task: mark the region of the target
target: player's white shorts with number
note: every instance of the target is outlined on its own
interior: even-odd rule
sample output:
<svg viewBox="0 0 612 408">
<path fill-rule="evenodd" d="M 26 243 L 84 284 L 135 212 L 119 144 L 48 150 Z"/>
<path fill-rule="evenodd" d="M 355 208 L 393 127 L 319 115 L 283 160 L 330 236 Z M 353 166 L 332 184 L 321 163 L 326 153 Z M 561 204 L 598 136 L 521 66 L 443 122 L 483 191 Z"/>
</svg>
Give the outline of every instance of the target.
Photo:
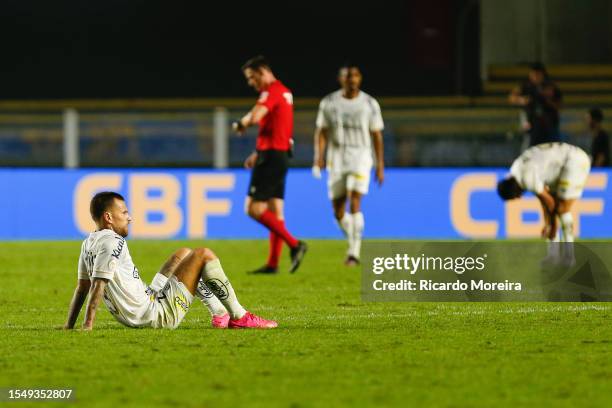
<svg viewBox="0 0 612 408">
<path fill-rule="evenodd" d="M 346 196 L 348 191 L 354 191 L 364 195 L 368 193 L 369 189 L 370 177 L 371 169 L 366 170 L 340 172 L 330 172 L 328 179 L 328 195 L 331 200 Z"/>
<path fill-rule="evenodd" d="M 188 311 L 193 300 L 193 296 L 181 281 L 179 281 L 175 276 L 171 276 L 162 290 L 154 294 L 156 305 L 158 310 L 157 317 L 150 325 L 155 328 L 167 328 L 174 329 L 179 326 Z"/>
<path fill-rule="evenodd" d="M 590 160 L 587 154 L 581 150 L 577 149 L 572 152 L 565 166 L 562 170 L 559 179 L 555 192 L 557 197 L 564 200 L 569 200 L 581 198 L 582 193 L 590 171 Z"/>
</svg>

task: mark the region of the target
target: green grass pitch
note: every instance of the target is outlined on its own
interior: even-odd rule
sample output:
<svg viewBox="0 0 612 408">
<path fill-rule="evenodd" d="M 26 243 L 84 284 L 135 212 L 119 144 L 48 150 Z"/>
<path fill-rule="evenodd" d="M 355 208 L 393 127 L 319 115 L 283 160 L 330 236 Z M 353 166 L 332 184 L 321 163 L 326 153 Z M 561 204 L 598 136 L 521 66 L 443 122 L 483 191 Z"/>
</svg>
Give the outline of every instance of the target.
<svg viewBox="0 0 612 408">
<path fill-rule="evenodd" d="M 434 406 L 438 407 L 505 406 L 612 406 L 612 343 L 611 306 L 601 303 L 464 304 L 362 303 L 360 297 L 360 270 L 342 266 L 343 241 L 311 241 L 308 255 L 296 275 L 249 276 L 245 272 L 261 265 L 267 253 L 267 242 L 263 241 L 208 241 L 204 243 L 218 254 L 242 304 L 255 313 L 279 320 L 279 329 L 267 331 L 212 330 L 208 313 L 197 300 L 178 330 L 124 329 L 102 306 L 93 332 L 65 331 L 55 329 L 63 323 L 75 282 L 80 242 L 0 242 L 0 387 L 74 387 L 77 401 L 67 406 L 99 407 L 157 406 L 186 407 L 331 407 Z M 181 246 L 204 246 L 202 241 L 182 242 L 131 241 L 130 252 L 144 280 L 148 282 L 171 251 Z M 4 403 L 8 406 L 66 406 L 65 402 Z M 282 269 L 289 267 L 284 250 Z"/>
</svg>

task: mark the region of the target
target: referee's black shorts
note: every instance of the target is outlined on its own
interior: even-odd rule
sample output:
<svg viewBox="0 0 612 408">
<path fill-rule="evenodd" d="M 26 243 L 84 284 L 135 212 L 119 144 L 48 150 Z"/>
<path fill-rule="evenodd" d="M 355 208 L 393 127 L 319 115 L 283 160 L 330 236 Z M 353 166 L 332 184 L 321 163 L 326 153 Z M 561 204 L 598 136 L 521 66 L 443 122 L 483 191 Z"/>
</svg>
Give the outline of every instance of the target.
<svg viewBox="0 0 612 408">
<path fill-rule="evenodd" d="M 287 151 L 273 150 L 258 151 L 257 162 L 253 168 L 248 192 L 248 196 L 257 201 L 266 201 L 272 198 L 277 198 L 284 199 L 285 189 L 285 182 L 289 164 L 289 157 Z"/>
</svg>

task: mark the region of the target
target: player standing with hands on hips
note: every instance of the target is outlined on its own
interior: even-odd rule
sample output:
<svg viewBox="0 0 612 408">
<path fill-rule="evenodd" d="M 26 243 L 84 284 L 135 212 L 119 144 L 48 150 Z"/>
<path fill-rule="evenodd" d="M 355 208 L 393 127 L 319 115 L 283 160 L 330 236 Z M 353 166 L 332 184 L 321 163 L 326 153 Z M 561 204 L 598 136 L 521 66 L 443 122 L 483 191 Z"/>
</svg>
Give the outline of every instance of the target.
<svg viewBox="0 0 612 408">
<path fill-rule="evenodd" d="M 291 263 L 290 272 L 296 272 L 307 250 L 306 243 L 298 240 L 286 229 L 284 219 L 284 196 L 289 157 L 292 146 L 293 116 L 293 97 L 290 90 L 281 83 L 274 75 L 267 60 L 261 55 L 248 60 L 243 66 L 242 70 L 248 84 L 260 93 L 259 99 L 253 108 L 239 120 L 232 124 L 233 130 L 242 136 L 249 126 L 260 125 L 256 143 L 256 151 L 249 155 L 244 164 L 246 168 L 253 169 L 245 206 L 247 214 L 270 230 L 270 250 L 267 264 L 252 273 L 276 273 L 284 241 L 290 248 Z"/>
<path fill-rule="evenodd" d="M 333 206 L 335 218 L 348 240 L 348 250 L 345 265 L 351 266 L 359 264 L 361 242 L 365 223 L 361 207 L 361 199 L 368 191 L 373 160 L 372 147 L 374 151 L 377 183 L 381 186 L 384 181 L 383 120 L 379 104 L 375 99 L 361 90 L 362 76 L 360 69 L 354 65 L 348 65 L 340 69 L 338 78 L 342 89 L 328 95 L 321 101 L 316 121 L 313 175 L 320 178 L 320 171 L 326 164 L 328 172 L 328 194 Z M 345 212 L 348 198 L 350 213 Z M 326 159 L 323 158 L 326 150 Z"/>
</svg>

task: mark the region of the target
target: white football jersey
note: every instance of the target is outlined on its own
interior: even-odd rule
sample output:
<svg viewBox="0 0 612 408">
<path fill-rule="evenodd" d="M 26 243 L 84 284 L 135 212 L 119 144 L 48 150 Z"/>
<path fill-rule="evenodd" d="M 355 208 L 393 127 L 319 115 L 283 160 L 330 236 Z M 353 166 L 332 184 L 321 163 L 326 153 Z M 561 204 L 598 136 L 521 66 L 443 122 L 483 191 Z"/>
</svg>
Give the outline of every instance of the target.
<svg viewBox="0 0 612 408">
<path fill-rule="evenodd" d="M 353 99 L 343 97 L 341 89 L 326 96 L 320 103 L 315 126 L 326 130 L 329 142 L 327 148 L 327 162 L 329 170 L 338 170 L 356 162 L 362 162 L 361 168 L 370 168 L 372 164 L 371 131 L 382 131 L 384 127 L 380 106 L 374 98 L 362 91 Z"/>
<path fill-rule="evenodd" d="M 149 326 L 158 315 L 157 304 L 154 300 L 150 291 L 140 277 L 138 271 L 131 258 L 125 238 L 108 229 L 91 233 L 82 245 L 78 268 L 78 279 L 85 279 L 101 278 L 109 279 L 105 287 L 103 299 L 108 309 L 119 322 L 132 327 Z"/>
<path fill-rule="evenodd" d="M 362 91 L 353 99 L 348 99 L 342 96 L 342 91 L 340 90 L 327 95 L 320 103 L 319 110 L 317 115 L 316 124 L 317 127 L 326 129 L 331 142 L 338 145 L 369 148 L 371 145 L 370 131 L 382 131 L 384 127 L 380 106 L 374 98 Z"/>
<path fill-rule="evenodd" d="M 590 165 L 588 155 L 581 149 L 575 146 L 565 143 L 556 142 L 554 143 L 546 143 L 533 146 L 523 152 L 513 163 L 510 170 L 511 175 L 516 179 L 518 183 L 523 189 L 536 193 L 541 193 L 547 185 L 552 191 L 556 191 L 560 180 L 572 167 L 580 166 L 585 168 L 587 173 Z"/>
</svg>

